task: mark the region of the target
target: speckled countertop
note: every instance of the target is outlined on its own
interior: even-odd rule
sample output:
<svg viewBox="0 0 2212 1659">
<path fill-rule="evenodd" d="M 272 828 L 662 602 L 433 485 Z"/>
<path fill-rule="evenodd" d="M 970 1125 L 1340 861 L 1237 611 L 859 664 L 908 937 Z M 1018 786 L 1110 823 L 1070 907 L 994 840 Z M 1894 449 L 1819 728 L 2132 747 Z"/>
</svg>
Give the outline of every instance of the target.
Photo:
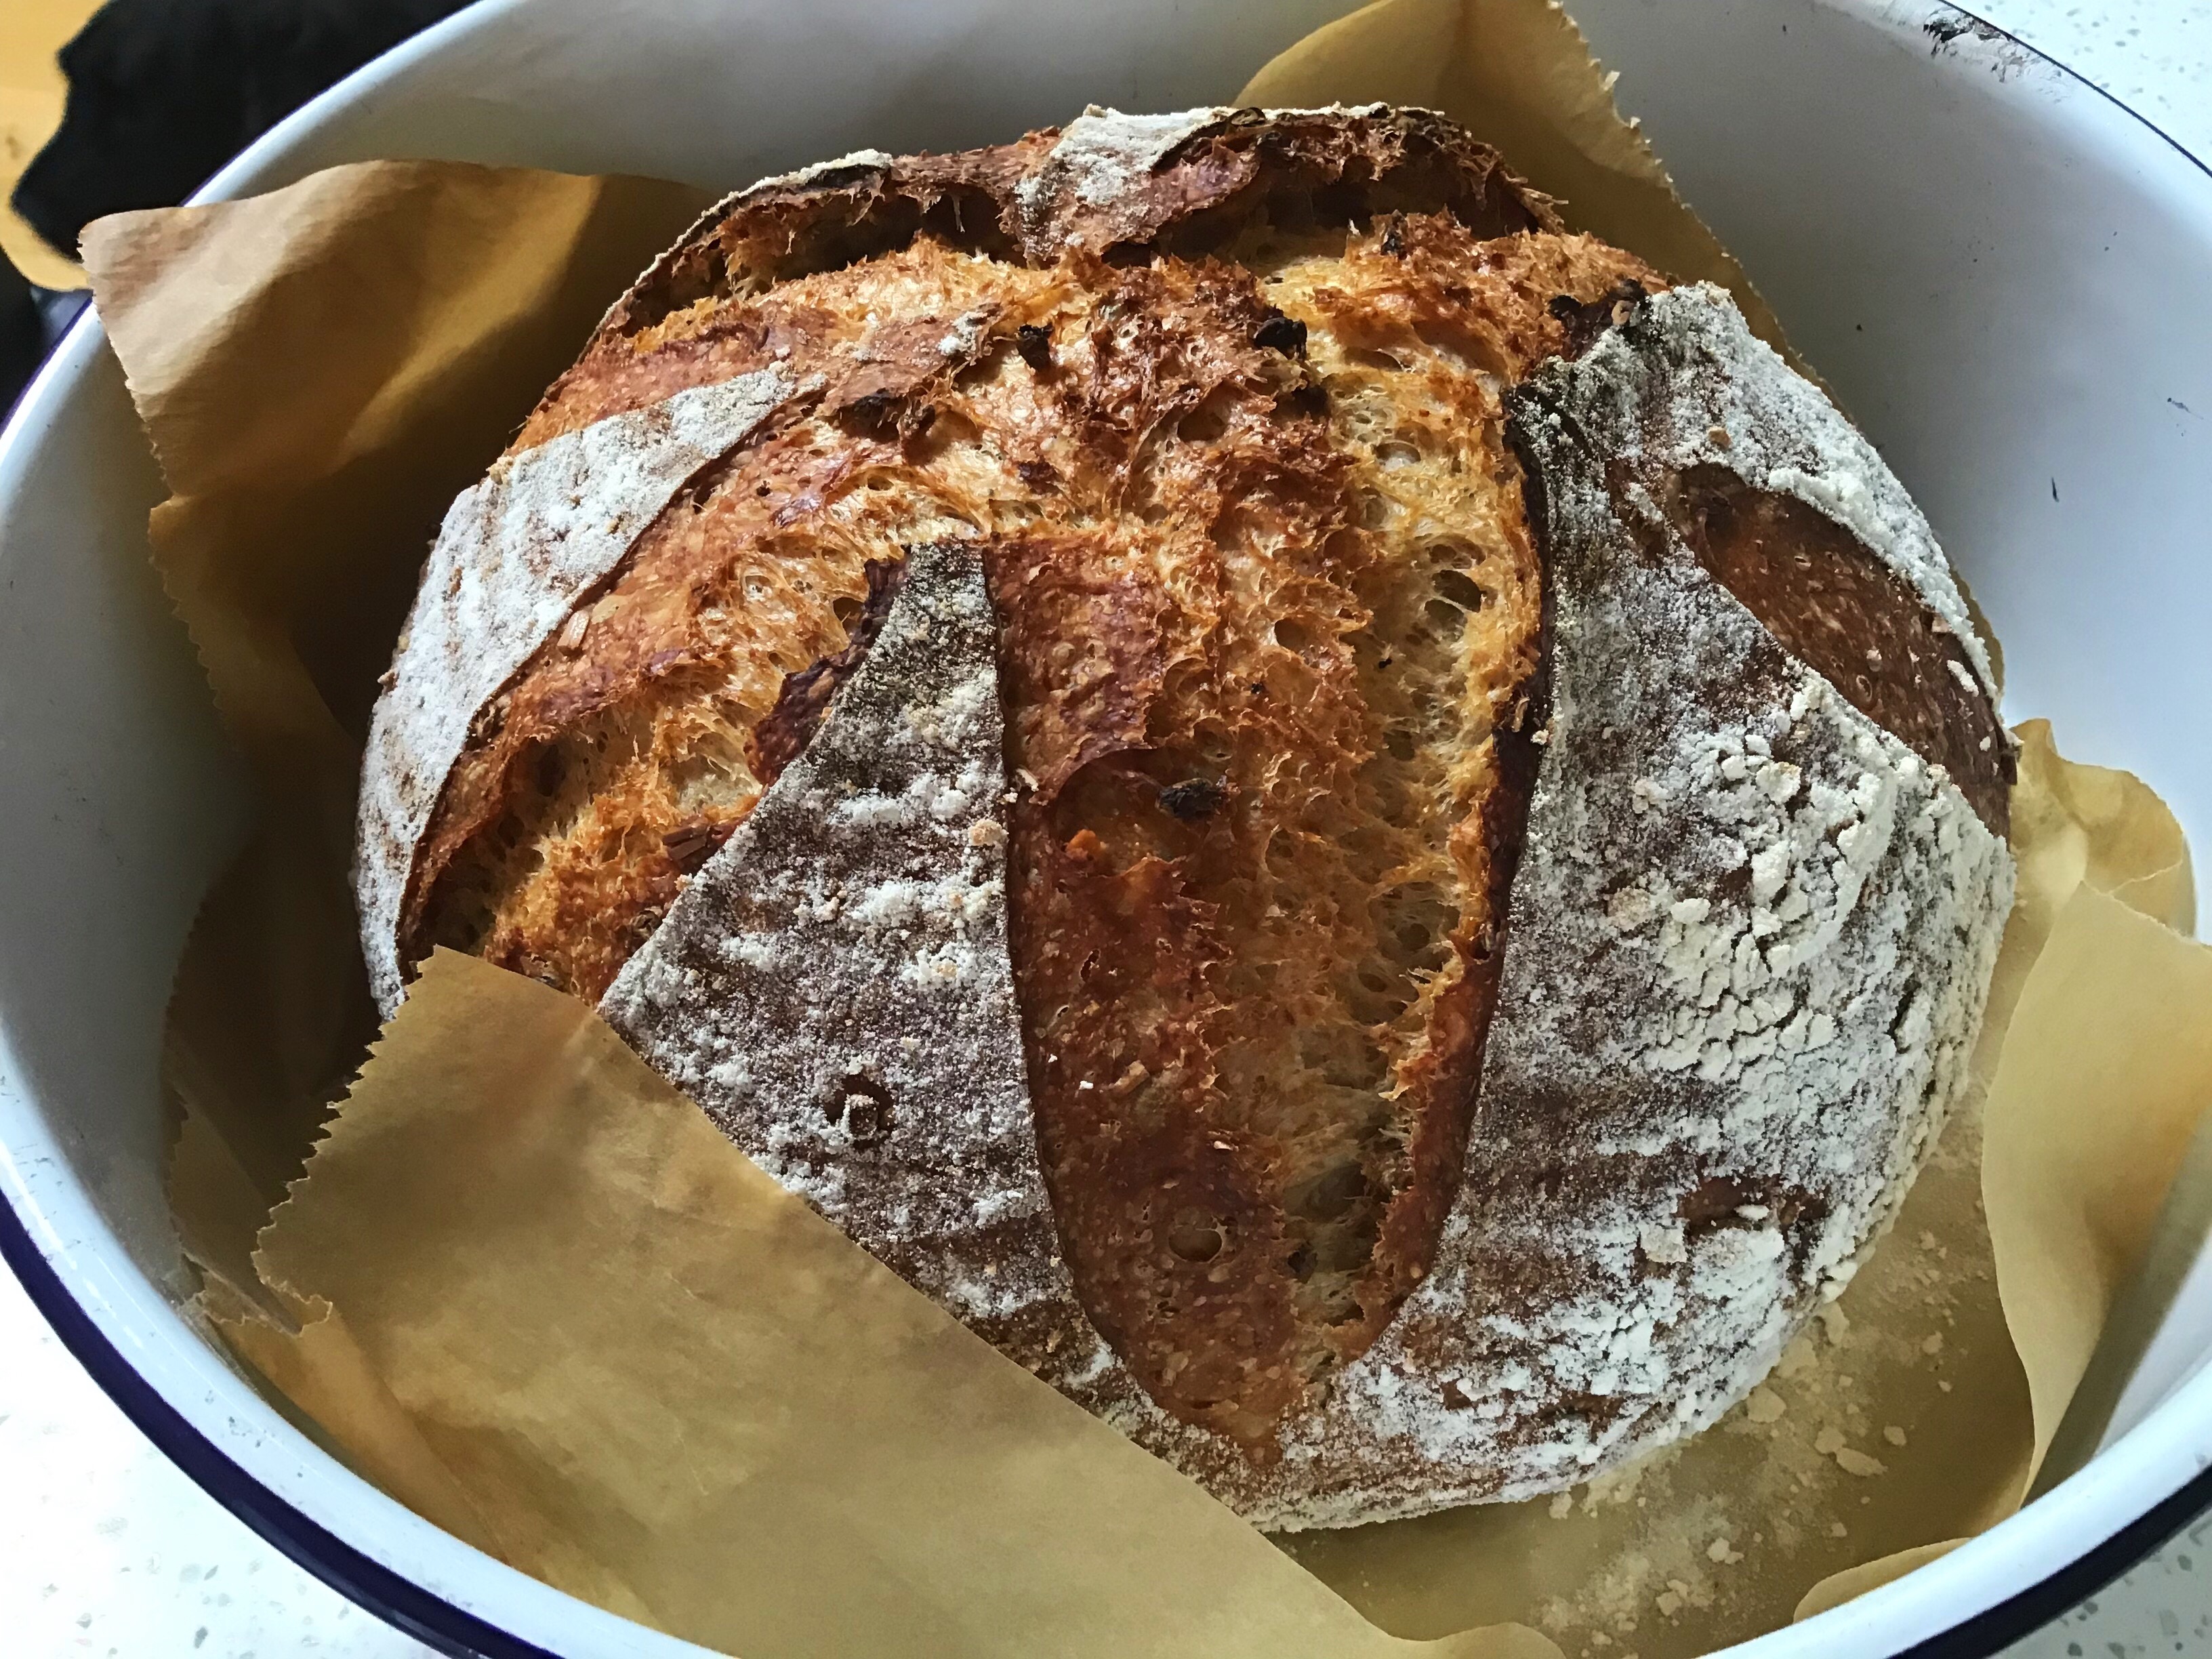
<svg viewBox="0 0 2212 1659">
<path fill-rule="evenodd" d="M 201 1492 L 131 1426 L 60 1346 L 11 1277 L 0 1270 L 0 1652 L 28 1659 L 417 1659 L 431 1651 L 378 1622 L 301 1572 Z M 2197 155 L 2212 159 L 2212 0 L 1982 0 L 1974 10 L 2095 82 Z M 2161 1655 L 2212 1656 L 2212 1516 L 2208 1515 L 2130 1575 L 2011 1650 L 2006 1659 L 2155 1659 Z"/>
</svg>

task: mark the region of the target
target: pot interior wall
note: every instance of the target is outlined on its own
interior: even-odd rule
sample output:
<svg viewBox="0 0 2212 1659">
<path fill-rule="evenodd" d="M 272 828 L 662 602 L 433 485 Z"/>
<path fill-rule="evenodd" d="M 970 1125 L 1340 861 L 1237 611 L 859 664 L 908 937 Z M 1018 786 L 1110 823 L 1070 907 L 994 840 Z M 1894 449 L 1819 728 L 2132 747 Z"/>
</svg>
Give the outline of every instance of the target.
<svg viewBox="0 0 2212 1659">
<path fill-rule="evenodd" d="M 1577 0 L 1575 9 L 1692 200 L 1741 256 L 1798 341 L 1917 495 L 2008 647 L 2010 716 L 2051 715 L 2069 750 L 2141 771 L 2212 846 L 2212 751 L 2197 736 L 2211 680 L 2196 636 L 2212 606 L 2212 313 L 2190 290 L 2212 261 L 2212 180 L 2080 85 L 2002 41 L 1925 31 L 1938 9 L 1820 0 Z M 144 560 L 143 514 L 162 492 L 111 357 L 82 331 L 21 412 L 0 458 L 0 788 L 12 836 L 0 870 L 0 1183 L 74 1294 L 127 1356 L 246 1468 L 371 1548 L 432 1550 L 444 1582 L 515 1627 L 560 1628 L 558 1598 L 408 1540 L 396 1510 L 361 1493 L 234 1383 L 167 1305 L 182 1279 L 161 1200 L 156 1037 L 172 967 L 195 904 L 238 836 L 243 798 L 195 665 Z M 1224 99 L 1270 54 L 1341 8 L 1334 0 L 1098 4 L 969 0 L 884 9 L 870 0 L 732 5 L 713 0 L 493 0 L 295 118 L 217 181 L 217 194 L 248 194 L 347 158 L 399 154 L 665 175 L 720 187 L 855 147 L 952 149 L 1067 118 L 1091 100 L 1143 110 Z M 2166 1337 L 2180 1375 L 2212 1351 L 2212 1291 L 2179 1307 Z M 1961 1592 L 1964 1613 L 2052 1570 L 2023 1553 L 2010 1580 Z M 1883 1652 L 1928 1632 L 1901 1623 L 1859 1650 Z M 2176 1455 L 2212 1437 L 2173 1415 Z M 1784 1632 L 1760 1652 L 1812 1652 Z M 2082 1545 L 2112 1528 L 2084 1512 Z"/>
</svg>

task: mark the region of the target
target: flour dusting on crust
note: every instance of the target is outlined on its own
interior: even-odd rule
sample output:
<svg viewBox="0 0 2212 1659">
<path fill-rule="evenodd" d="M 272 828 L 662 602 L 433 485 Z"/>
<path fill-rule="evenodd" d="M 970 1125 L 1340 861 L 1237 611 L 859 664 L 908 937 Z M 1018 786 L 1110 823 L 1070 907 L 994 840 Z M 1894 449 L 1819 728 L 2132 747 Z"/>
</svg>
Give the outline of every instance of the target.
<svg viewBox="0 0 2212 1659">
<path fill-rule="evenodd" d="M 1705 373 L 1676 380 L 1654 395 L 1668 400 L 1667 464 L 1680 470 L 1703 464 L 1725 466 L 1753 487 L 1796 498 L 1839 525 L 1910 583 L 1961 643 L 1993 703 L 1999 690 L 1987 652 L 1948 562 L 1919 509 L 1872 446 L 1815 385 L 1789 369 L 1780 356 L 1753 335 L 1724 289 L 1703 283 L 1655 300 L 1653 323 L 1671 336 L 1670 364 L 1729 363 L 1725 376 Z M 1617 338 L 1603 349 L 1613 362 L 1624 349 Z"/>
<path fill-rule="evenodd" d="M 1048 248 L 1110 239 L 1120 227 L 1113 210 L 1136 196 L 1139 185 L 1185 143 L 1246 112 L 1224 106 L 1202 107 L 1158 114 L 1132 114 L 1094 105 L 1066 126 L 1040 166 L 1020 181 L 1013 192 L 1024 236 L 1034 247 Z M 1267 124 L 1304 115 L 1364 116 L 1383 112 L 1387 106 L 1377 104 L 1349 108 L 1334 105 L 1325 111 L 1272 110 L 1259 112 Z M 1107 210 L 1103 216 L 1085 210 Z"/>
<path fill-rule="evenodd" d="M 1204 107 L 1164 114 L 1128 114 L 1093 105 L 1065 128 L 1042 168 L 1023 182 L 1020 193 L 1025 207 L 1067 191 L 1088 204 L 1104 204 L 1123 195 L 1134 178 L 1152 169 L 1184 140 L 1233 113 L 1226 107 Z"/>
<path fill-rule="evenodd" d="M 501 461 L 483 481 L 462 493 L 447 514 L 400 641 L 386 692 L 377 703 L 365 757 L 354 878 L 372 990 L 384 1015 L 394 1012 L 404 992 L 396 931 L 414 856 L 446 780 L 478 713 L 564 621 L 578 596 L 615 568 L 637 538 L 698 470 L 744 439 L 794 388 L 772 368 L 680 392 L 650 408 L 611 417 Z"/>
<path fill-rule="evenodd" d="M 1929 528 L 1864 440 L 1750 334 L 1718 289 L 1604 301 L 1616 325 L 1505 393 L 1547 568 L 1546 679 L 1516 682 L 1514 803 L 1528 802 L 1481 1080 L 1465 1162 L 1438 1161 L 1439 1245 L 1381 1336 L 1316 1385 L 1263 1457 L 1163 1411 L 1084 1314 L 1042 1176 L 1008 939 L 1007 848 L 1025 823 L 1007 797 L 996 625 L 976 544 L 917 546 L 890 612 L 812 733 L 635 951 L 600 1004 L 608 1019 L 773 1175 L 983 1337 L 1264 1527 L 1338 1526 L 1564 1488 L 1709 1422 L 1750 1387 L 1888 1221 L 1963 1080 L 2011 887 L 2009 854 L 1953 781 L 1780 643 L 1681 538 L 1675 483 L 1715 467 L 1856 538 L 1917 625 L 1957 638 L 1951 678 L 1991 693 L 1986 655 Z M 854 227 L 888 227 L 947 198 L 1042 269 L 1066 257 L 1094 285 L 1154 269 L 1099 261 L 1219 208 L 1260 212 L 1273 188 L 1432 168 L 1462 228 L 1487 238 L 1557 228 L 1547 208 L 1441 117 L 1199 111 L 1151 118 L 1093 110 L 1060 133 L 952 158 L 855 155 L 757 185 L 711 214 L 617 309 L 568 393 L 663 398 L 678 374 L 755 372 L 611 417 L 508 460 L 449 515 L 377 722 L 366 775 L 359 886 L 374 981 L 388 1009 L 401 993 L 392 925 L 432 807 L 484 713 L 687 482 L 842 353 L 732 331 L 705 357 L 664 342 L 625 380 L 640 331 L 732 278 L 720 259 L 814 256 Z M 1085 332 L 1063 315 L 1006 340 L 1009 383 L 1079 386 Z M 878 422 L 848 418 L 822 465 L 921 439 L 935 404 L 902 391 Z M 957 284 L 958 301 L 923 319 L 925 356 L 963 363 L 1006 331 Z M 882 531 L 872 548 L 990 529 L 935 520 Z M 742 501 L 768 500 L 784 472 L 724 480 Z M 1534 307 L 1587 306 L 1552 284 Z"/>
<path fill-rule="evenodd" d="M 661 1073 L 686 1091 L 750 1158 L 908 1279 L 1015 1357 L 1042 1362 L 1062 1350 L 1093 1359 L 1102 1346 L 1073 1301 L 1038 1165 L 1006 936 L 1004 738 L 995 665 L 996 636 L 980 556 L 969 547 L 918 547 L 876 642 L 835 698 L 822 727 L 691 884 L 602 999 L 600 1012 Z"/>
<path fill-rule="evenodd" d="M 1680 546 L 1636 480 L 1698 464 L 1745 465 L 1747 482 L 1792 492 L 1841 520 L 1844 505 L 1875 503 L 1885 539 L 1868 538 L 1942 616 L 1956 592 L 1916 511 L 1840 416 L 1755 340 L 1716 289 L 1663 294 L 1577 362 L 1548 364 L 1519 398 L 1523 441 L 1540 477 L 1554 608 L 1551 722 L 1513 896 L 1506 959 L 1462 1191 L 1430 1275 L 1379 1342 L 1340 1376 L 1327 1408 L 1285 1433 L 1286 1458 L 1310 1478 L 1287 1484 L 1277 1525 L 1348 1524 L 1474 1498 L 1513 1499 L 1567 1486 L 1709 1424 L 1754 1385 L 1821 1300 L 1837 1295 L 1899 1203 L 1962 1086 L 2012 891 L 2011 857 L 1952 783 L 1796 660 Z M 1793 477 L 1774 457 L 1820 458 Z"/>
<path fill-rule="evenodd" d="M 890 166 L 895 158 L 875 149 L 862 149 L 830 160 L 811 163 L 786 173 L 767 177 L 724 199 L 709 215 L 717 218 L 740 202 L 767 193 L 813 187 L 879 171 Z"/>
</svg>

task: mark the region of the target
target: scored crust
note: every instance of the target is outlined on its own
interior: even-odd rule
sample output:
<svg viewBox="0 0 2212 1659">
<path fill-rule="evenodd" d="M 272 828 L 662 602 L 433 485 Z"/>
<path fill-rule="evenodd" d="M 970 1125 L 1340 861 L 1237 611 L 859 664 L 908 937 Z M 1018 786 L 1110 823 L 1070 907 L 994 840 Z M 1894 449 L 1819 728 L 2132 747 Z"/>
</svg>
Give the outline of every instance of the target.
<svg viewBox="0 0 2212 1659">
<path fill-rule="evenodd" d="M 2002 917 L 2003 738 L 1981 649 L 1927 527 L 1857 435 L 1705 289 L 1678 296 L 1630 255 L 1558 230 L 1548 205 L 1440 117 L 1384 111 L 1106 116 L 959 157 L 848 157 L 733 197 L 647 273 L 516 440 L 507 477 L 619 431 L 634 472 L 675 482 L 507 610 L 532 637 L 455 683 L 424 672 L 419 641 L 484 514 L 449 518 L 371 743 L 363 826 L 363 935 L 388 1009 L 403 966 L 447 942 L 588 996 L 779 1177 L 1019 1359 L 1266 1524 L 1334 1525 L 1560 1486 L 1705 1419 L 1742 1389 L 1887 1216 L 1957 1079 Z M 939 894 L 957 869 L 975 991 L 965 1105 L 937 1060 L 884 1055 L 914 1019 L 846 997 L 850 1054 L 823 1073 L 808 929 L 884 973 L 933 937 L 915 910 L 895 942 L 842 909 L 756 938 L 805 856 L 862 876 L 889 844 L 776 829 L 827 769 L 873 789 L 896 745 L 876 741 L 912 614 L 960 568 L 991 597 L 1013 797 L 953 863 L 884 876 Z M 1670 574 L 1667 623 L 1575 608 L 1622 571 L 1613 519 L 1564 506 L 1592 486 L 1543 418 L 1599 423 L 1625 386 L 1672 415 L 1614 432 L 1621 453 L 1663 459 L 1628 483 L 1636 558 Z M 1786 824 L 1723 871 L 1729 836 L 1689 833 L 1725 805 L 1753 738 L 1790 759 L 1832 845 L 1864 848 L 1865 871 L 1832 879 Z M 1572 691 L 1597 640 L 1640 640 L 1644 737 L 1694 710 L 1705 772 L 1620 774 L 1659 752 L 1574 726 Z M 1771 933 L 1768 902 L 1824 906 L 1825 944 L 1729 1003 L 1676 958 Z M 677 397 L 769 376 L 773 404 L 702 455 L 643 429 Z M 1884 999 L 1893 1058 L 1845 1087 L 1790 973 L 1856 1011 Z M 1613 1085 L 1541 1032 L 1610 972 L 1623 974 Z M 922 592 L 886 576 L 909 548 L 951 546 Z M 1630 1054 L 1637 989 L 1680 1030 Z M 1625 1374 L 1583 1340 L 1606 1319 L 1644 1358 Z M 1766 1033 L 1773 1053 L 1733 1073 L 1703 1048 Z M 987 1007 L 1000 971 L 1020 1005 L 1020 1054 Z M 1860 663 L 1904 622 L 1925 656 Z M 1607 918 L 1601 935 L 1548 924 L 1559 904 Z M 1772 1139 L 1800 1118 L 1816 1170 Z M 1779 1096 L 1759 1135 L 1728 1113 Z M 1914 757 L 1947 763 L 1989 819 Z"/>
<path fill-rule="evenodd" d="M 1099 1346 L 1071 1291 L 1041 1178 L 1006 936 L 1004 733 L 995 665 L 996 629 L 981 563 L 972 548 L 952 544 L 915 547 L 899 579 L 885 586 L 880 631 L 824 701 L 823 722 L 610 986 L 599 1010 L 629 1043 L 698 1103 L 750 1157 L 883 1261 L 1004 1350 L 1039 1361 Z"/>
<path fill-rule="evenodd" d="M 415 854 L 396 955 L 449 943 L 596 998 L 771 781 L 761 735 L 792 676 L 843 649 L 870 563 L 923 540 L 983 538 L 1006 635 L 1015 763 L 1034 781 L 1012 820 L 1017 949 L 1048 1177 L 1085 1303 L 1169 1407 L 1263 1447 L 1298 1391 L 1364 1346 L 1419 1276 L 1455 1175 L 1487 989 L 1480 952 L 1507 872 L 1492 860 L 1496 726 L 1511 727 L 1536 660 L 1541 593 L 1503 433 L 1502 386 L 1567 339 L 1553 303 L 1658 277 L 1617 250 L 1548 229 L 1548 210 L 1449 125 L 1421 114 L 1200 115 L 1134 122 L 1085 118 L 1060 139 L 958 157 L 848 161 L 743 195 L 654 267 L 518 439 L 523 458 L 618 419 L 697 375 L 781 374 L 800 390 L 744 444 L 698 473 L 480 719 Z M 1127 929 L 1152 963 L 1145 995 L 1076 980 L 1137 959 L 1105 933 Z M 1128 234 L 1176 238 L 1194 257 L 1129 260 L 1117 252 Z M 1183 1171 L 1188 1203 L 1155 1217 L 1164 1170 Z"/>
</svg>

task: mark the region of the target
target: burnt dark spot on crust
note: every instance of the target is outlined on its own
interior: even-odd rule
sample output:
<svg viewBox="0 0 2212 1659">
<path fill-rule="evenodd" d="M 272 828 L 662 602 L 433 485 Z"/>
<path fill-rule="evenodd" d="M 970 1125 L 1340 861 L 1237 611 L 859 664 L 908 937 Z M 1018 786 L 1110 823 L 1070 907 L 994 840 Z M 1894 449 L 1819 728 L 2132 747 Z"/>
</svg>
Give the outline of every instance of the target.
<svg viewBox="0 0 2212 1659">
<path fill-rule="evenodd" d="M 1705 566 L 1792 654 L 1829 680 L 1853 706 L 1930 762 L 1943 767 L 1991 831 L 2006 834 L 2014 753 L 1960 640 L 1946 629 L 1908 582 L 1841 526 L 1796 498 L 1755 489 L 1724 467 L 1701 465 L 1674 477 L 1661 500 L 1670 522 Z"/>
<path fill-rule="evenodd" d="M 1315 379 L 1299 382 L 1281 393 L 1276 400 L 1276 410 L 1282 417 L 1289 419 L 1326 419 L 1330 412 L 1330 399 L 1326 387 Z"/>
<path fill-rule="evenodd" d="M 1643 283 L 1630 277 L 1617 283 L 1605 295 L 1586 304 L 1566 294 L 1556 295 L 1547 308 L 1566 330 L 1565 356 L 1581 356 L 1607 328 L 1623 325 L 1631 320 L 1638 307 L 1650 296 Z"/>
<path fill-rule="evenodd" d="M 1253 338 L 1255 345 L 1292 356 L 1302 356 L 1306 349 L 1307 331 L 1305 324 L 1279 313 L 1274 313 L 1267 317 L 1255 332 Z"/>
<path fill-rule="evenodd" d="M 1052 365 L 1051 331 L 1048 326 L 1038 324 L 1023 324 L 1016 330 L 1016 349 L 1020 357 L 1034 370 L 1040 374 L 1048 371 Z"/>
<path fill-rule="evenodd" d="M 696 873 L 728 837 L 734 826 L 730 823 L 700 817 L 662 836 L 662 848 L 673 868 L 684 874 Z"/>
<path fill-rule="evenodd" d="M 898 430 L 905 399 L 898 392 L 885 388 L 864 392 L 848 402 L 838 411 L 840 417 L 861 434 L 881 437 Z"/>
<path fill-rule="evenodd" d="M 886 387 L 879 387 L 858 393 L 845 402 L 837 412 L 851 419 L 864 429 L 878 429 L 896 412 L 902 400 L 900 392 Z"/>
<path fill-rule="evenodd" d="M 1159 804 L 1174 817 L 1185 822 L 1193 822 L 1209 817 L 1222 803 L 1225 793 L 1218 781 L 1195 777 L 1160 791 Z"/>
</svg>

